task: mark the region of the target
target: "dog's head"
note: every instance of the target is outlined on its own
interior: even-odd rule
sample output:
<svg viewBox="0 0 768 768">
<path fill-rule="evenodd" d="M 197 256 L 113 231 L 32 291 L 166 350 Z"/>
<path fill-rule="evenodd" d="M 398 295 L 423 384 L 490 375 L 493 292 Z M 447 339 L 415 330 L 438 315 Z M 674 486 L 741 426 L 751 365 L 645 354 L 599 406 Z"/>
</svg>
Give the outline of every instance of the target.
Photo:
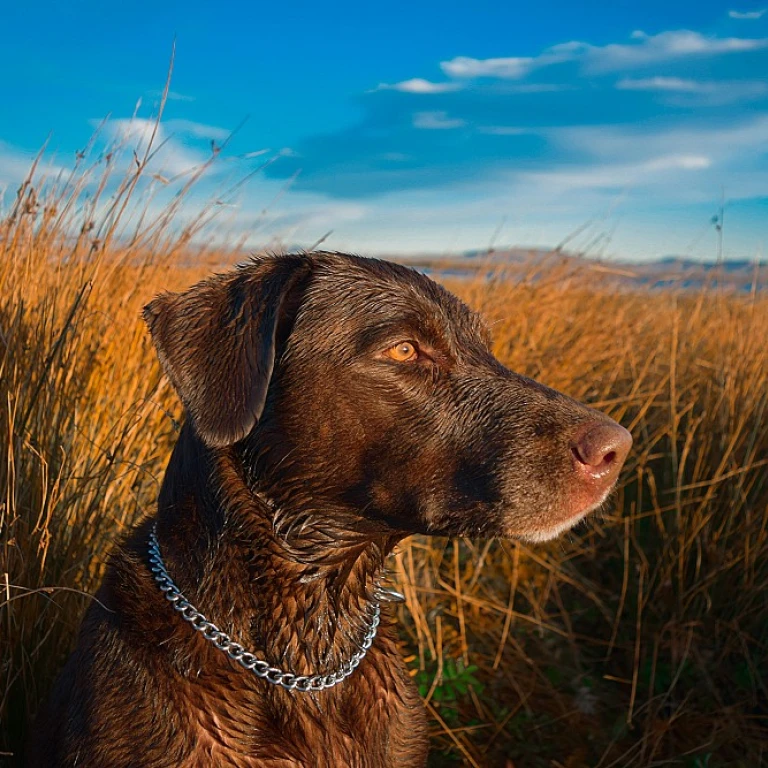
<svg viewBox="0 0 768 768">
<path fill-rule="evenodd" d="M 558 535 L 601 504 L 612 489 L 632 442 L 628 432 L 604 415 L 502 366 L 489 350 L 489 334 L 481 319 L 450 293 L 417 271 L 395 264 L 339 254 L 315 253 L 259 258 L 231 273 L 211 278 L 182 293 L 161 295 L 146 307 L 145 316 L 164 369 L 178 391 L 200 440 L 212 449 L 238 450 L 252 483 L 280 508 L 319 516 L 325 511 L 382 531 L 518 537 L 539 541 Z"/>
</svg>

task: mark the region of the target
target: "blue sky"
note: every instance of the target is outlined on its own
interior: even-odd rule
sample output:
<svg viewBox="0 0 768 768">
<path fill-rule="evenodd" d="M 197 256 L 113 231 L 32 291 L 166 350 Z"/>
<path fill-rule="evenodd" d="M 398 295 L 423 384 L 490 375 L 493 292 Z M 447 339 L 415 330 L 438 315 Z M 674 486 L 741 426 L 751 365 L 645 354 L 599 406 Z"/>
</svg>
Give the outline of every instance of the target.
<svg viewBox="0 0 768 768">
<path fill-rule="evenodd" d="M 535 3 L 286 3 L 136 2 L 123 7 L 81 0 L 43 2 L 6 6 L 0 36 L 0 66 L 6 74 L 0 124 L 0 186 L 7 204 L 33 153 L 50 137 L 50 169 L 67 167 L 101 120 L 107 118 L 99 141 L 145 142 L 175 37 L 177 58 L 161 136 L 166 142 L 154 163 L 158 179 L 187 173 L 205 160 L 211 141 L 219 143 L 246 120 L 198 186 L 186 215 L 233 180 L 268 161 L 225 210 L 221 226 L 253 247 L 270 242 L 309 245 L 332 229 L 325 246 L 373 254 L 416 252 L 446 253 L 490 244 L 554 246 L 582 227 L 571 245 L 605 257 L 646 259 L 674 253 L 702 259 L 715 256 L 715 232 L 710 220 L 726 195 L 725 252 L 728 258 L 766 257 L 768 230 L 768 3 L 700 0 L 628 2 L 545 0 Z"/>
</svg>

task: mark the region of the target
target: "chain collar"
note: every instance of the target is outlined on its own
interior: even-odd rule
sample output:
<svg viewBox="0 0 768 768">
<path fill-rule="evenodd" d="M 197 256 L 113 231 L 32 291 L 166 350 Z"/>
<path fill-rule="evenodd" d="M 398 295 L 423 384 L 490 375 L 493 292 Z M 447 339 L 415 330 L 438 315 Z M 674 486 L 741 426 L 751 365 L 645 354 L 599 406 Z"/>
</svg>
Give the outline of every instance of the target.
<svg viewBox="0 0 768 768">
<path fill-rule="evenodd" d="M 309 692 L 321 691 L 335 686 L 351 675 L 363 659 L 373 643 L 380 621 L 380 602 L 375 600 L 371 611 L 369 627 L 357 652 L 337 670 L 331 674 L 298 675 L 273 667 L 246 650 L 210 621 L 187 600 L 168 574 L 161 556 L 155 523 L 153 523 L 149 537 L 148 553 L 151 570 L 160 589 L 176 611 L 213 645 L 247 670 L 274 685 L 279 685 L 290 691 Z"/>
</svg>

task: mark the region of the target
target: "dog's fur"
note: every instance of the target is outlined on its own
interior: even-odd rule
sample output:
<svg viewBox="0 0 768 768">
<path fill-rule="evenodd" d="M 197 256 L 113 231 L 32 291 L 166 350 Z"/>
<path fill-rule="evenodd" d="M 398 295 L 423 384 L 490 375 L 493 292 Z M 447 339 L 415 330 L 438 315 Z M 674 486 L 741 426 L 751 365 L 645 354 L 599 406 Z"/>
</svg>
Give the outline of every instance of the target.
<svg viewBox="0 0 768 768">
<path fill-rule="evenodd" d="M 178 295 L 161 294 L 144 311 L 161 362 L 189 412 L 162 483 L 156 518 L 160 543 L 168 571 L 190 602 L 227 633 L 270 664 L 300 674 L 334 671 L 359 648 L 386 556 L 409 533 L 547 539 L 566 529 L 603 501 L 619 469 L 596 491 L 574 468 L 573 441 L 592 425 L 614 425 L 607 417 L 503 367 L 489 351 L 489 334 L 478 316 L 427 277 L 401 266 L 339 254 L 316 253 L 259 258 L 234 272 L 209 279 Z M 144 521 L 113 554 L 105 580 L 82 624 L 79 641 L 33 731 L 29 764 L 35 768 L 89 767 L 296 766 L 422 766 L 428 751 L 426 715 L 400 655 L 389 606 L 382 606 L 382 626 L 368 655 L 348 680 L 322 693 L 290 692 L 259 679 L 232 662 L 171 609 L 149 571 L 146 548 L 152 520 Z M 403 341 L 413 342 L 417 358 L 398 362 L 388 351 Z"/>
</svg>

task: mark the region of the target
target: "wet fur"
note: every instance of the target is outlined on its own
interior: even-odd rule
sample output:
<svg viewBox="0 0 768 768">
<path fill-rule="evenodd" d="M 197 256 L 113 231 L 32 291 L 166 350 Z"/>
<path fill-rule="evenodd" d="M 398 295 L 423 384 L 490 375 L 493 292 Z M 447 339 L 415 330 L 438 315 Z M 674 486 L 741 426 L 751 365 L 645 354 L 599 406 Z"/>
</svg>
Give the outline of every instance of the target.
<svg viewBox="0 0 768 768">
<path fill-rule="evenodd" d="M 158 535 L 168 570 L 188 599 L 218 626 L 270 664 L 301 674 L 333 671 L 356 650 L 366 628 L 368 606 L 381 579 L 385 560 L 399 540 L 411 533 L 542 538 L 567 523 L 582 503 L 574 489 L 569 439 L 580 426 L 607 418 L 502 366 L 491 354 L 485 324 L 455 297 L 424 276 L 402 266 L 338 254 L 318 253 L 259 258 L 231 273 L 214 277 L 181 294 L 164 294 L 149 304 L 145 315 L 163 367 L 180 394 L 189 416 L 171 457 L 158 502 Z M 34 729 L 28 764 L 34 768 L 76 766 L 292 766 L 424 766 L 429 749 L 424 708 L 398 650 L 391 609 L 385 604 L 380 632 L 359 669 L 341 685 L 318 694 L 291 693 L 253 677 L 212 646 L 173 611 L 153 581 L 147 563 L 148 519 L 126 538 L 111 557 L 107 575 L 82 624 L 77 645 Z M 414 363 L 398 364 L 381 353 L 403 339 L 416 339 L 426 355 Z"/>
</svg>

